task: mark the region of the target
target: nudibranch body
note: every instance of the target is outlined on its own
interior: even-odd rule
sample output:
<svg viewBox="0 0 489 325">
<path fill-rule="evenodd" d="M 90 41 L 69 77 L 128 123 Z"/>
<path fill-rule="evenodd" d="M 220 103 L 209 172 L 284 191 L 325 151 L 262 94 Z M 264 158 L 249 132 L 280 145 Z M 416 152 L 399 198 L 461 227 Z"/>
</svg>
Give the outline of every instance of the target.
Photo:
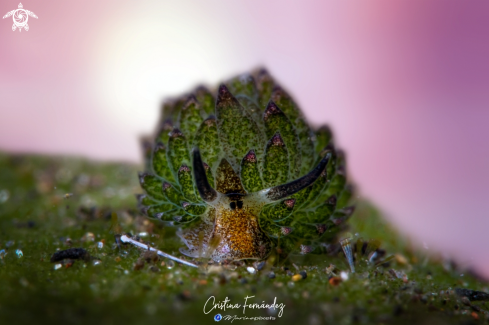
<svg viewBox="0 0 489 325">
<path fill-rule="evenodd" d="M 276 84 L 267 72 L 260 70 L 253 74 L 239 76 L 219 86 L 216 97 L 204 87 L 199 87 L 192 93 L 168 102 L 163 106 L 162 119 L 155 137 L 144 142 L 146 153 L 146 171 L 140 174 L 140 183 L 146 193 L 139 196 L 140 207 L 147 216 L 180 228 L 177 233 L 187 247 L 180 249 L 182 253 L 195 258 L 204 257 L 220 262 L 244 259 L 265 259 L 274 248 L 279 252 L 298 252 L 303 254 L 322 251 L 334 239 L 354 210 L 351 204 L 352 188 L 346 181 L 344 154 L 334 149 L 330 128 L 322 127 L 315 131 L 310 128 L 296 104 L 285 91 Z"/>
</svg>

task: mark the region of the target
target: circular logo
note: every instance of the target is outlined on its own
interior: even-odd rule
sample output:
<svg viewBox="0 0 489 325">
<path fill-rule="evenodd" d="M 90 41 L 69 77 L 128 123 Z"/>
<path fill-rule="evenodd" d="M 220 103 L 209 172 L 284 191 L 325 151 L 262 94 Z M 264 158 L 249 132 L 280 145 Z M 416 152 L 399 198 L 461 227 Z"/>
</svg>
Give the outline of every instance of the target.
<svg viewBox="0 0 489 325">
<path fill-rule="evenodd" d="M 214 320 L 217 322 L 221 320 L 222 318 L 221 314 L 217 314 L 214 316 Z"/>
<path fill-rule="evenodd" d="M 18 26 L 22 26 L 26 24 L 28 19 L 28 16 L 25 10 L 19 9 L 14 13 L 13 17 L 14 23 Z"/>
</svg>

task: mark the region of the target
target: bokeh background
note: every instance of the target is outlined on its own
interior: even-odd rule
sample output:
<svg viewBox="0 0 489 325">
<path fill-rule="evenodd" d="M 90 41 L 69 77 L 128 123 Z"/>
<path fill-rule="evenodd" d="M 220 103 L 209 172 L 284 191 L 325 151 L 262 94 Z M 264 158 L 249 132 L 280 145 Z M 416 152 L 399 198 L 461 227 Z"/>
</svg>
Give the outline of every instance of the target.
<svg viewBox="0 0 489 325">
<path fill-rule="evenodd" d="M 391 221 L 423 249 L 445 252 L 489 277 L 489 170 L 489 1 L 261 1 L 255 0 L 237 1 L 80 1 L 23 1 L 24 8 L 34 12 L 40 19 L 29 18 L 30 31 L 12 32 L 12 17 L 0 21 L 0 151 L 79 155 L 95 159 L 141 162 L 137 136 L 153 131 L 161 99 L 185 91 L 201 82 L 211 84 L 258 66 L 265 66 L 294 95 L 312 124 L 330 124 L 334 130 L 337 144 L 347 151 L 350 175 L 359 186 L 360 194 L 376 203 Z M 3 0 L 0 4 L 0 15 L 17 8 L 19 0 Z"/>
</svg>

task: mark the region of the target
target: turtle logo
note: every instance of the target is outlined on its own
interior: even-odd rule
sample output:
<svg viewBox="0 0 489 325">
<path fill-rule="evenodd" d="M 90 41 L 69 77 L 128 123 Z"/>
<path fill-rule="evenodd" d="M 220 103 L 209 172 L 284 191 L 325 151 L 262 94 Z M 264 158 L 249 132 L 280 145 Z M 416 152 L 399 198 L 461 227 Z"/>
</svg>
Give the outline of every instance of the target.
<svg viewBox="0 0 489 325">
<path fill-rule="evenodd" d="M 23 9 L 23 5 L 19 2 L 18 9 L 8 12 L 3 18 L 4 19 L 8 17 L 13 16 L 13 21 L 12 30 L 14 31 L 18 28 L 20 33 L 23 27 L 27 32 L 29 29 L 29 27 L 27 23 L 28 19 L 28 16 L 30 16 L 37 19 L 38 18 L 33 12 Z"/>
</svg>

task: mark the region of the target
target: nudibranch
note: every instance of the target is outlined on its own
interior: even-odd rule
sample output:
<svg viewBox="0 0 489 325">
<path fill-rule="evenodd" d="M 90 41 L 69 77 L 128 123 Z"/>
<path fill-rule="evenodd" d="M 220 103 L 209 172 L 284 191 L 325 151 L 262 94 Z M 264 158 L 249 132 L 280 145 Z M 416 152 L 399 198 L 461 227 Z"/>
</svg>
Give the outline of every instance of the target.
<svg viewBox="0 0 489 325">
<path fill-rule="evenodd" d="M 185 255 L 196 258 L 210 258 L 217 262 L 251 259 L 265 259 L 273 249 L 280 253 L 297 252 L 301 254 L 322 252 L 335 238 L 353 212 L 352 197 L 353 188 L 347 182 L 344 154 L 334 147 L 331 130 L 325 126 L 315 129 L 309 126 L 297 105 L 282 87 L 278 85 L 266 71 L 260 70 L 251 74 L 241 75 L 220 85 L 215 94 L 204 87 L 199 87 L 191 93 L 167 102 L 163 106 L 162 118 L 155 135 L 144 140 L 146 170 L 138 178 L 145 193 L 138 196 L 140 208 L 149 217 L 179 228 L 177 234 L 186 246 L 179 251 Z"/>
</svg>

